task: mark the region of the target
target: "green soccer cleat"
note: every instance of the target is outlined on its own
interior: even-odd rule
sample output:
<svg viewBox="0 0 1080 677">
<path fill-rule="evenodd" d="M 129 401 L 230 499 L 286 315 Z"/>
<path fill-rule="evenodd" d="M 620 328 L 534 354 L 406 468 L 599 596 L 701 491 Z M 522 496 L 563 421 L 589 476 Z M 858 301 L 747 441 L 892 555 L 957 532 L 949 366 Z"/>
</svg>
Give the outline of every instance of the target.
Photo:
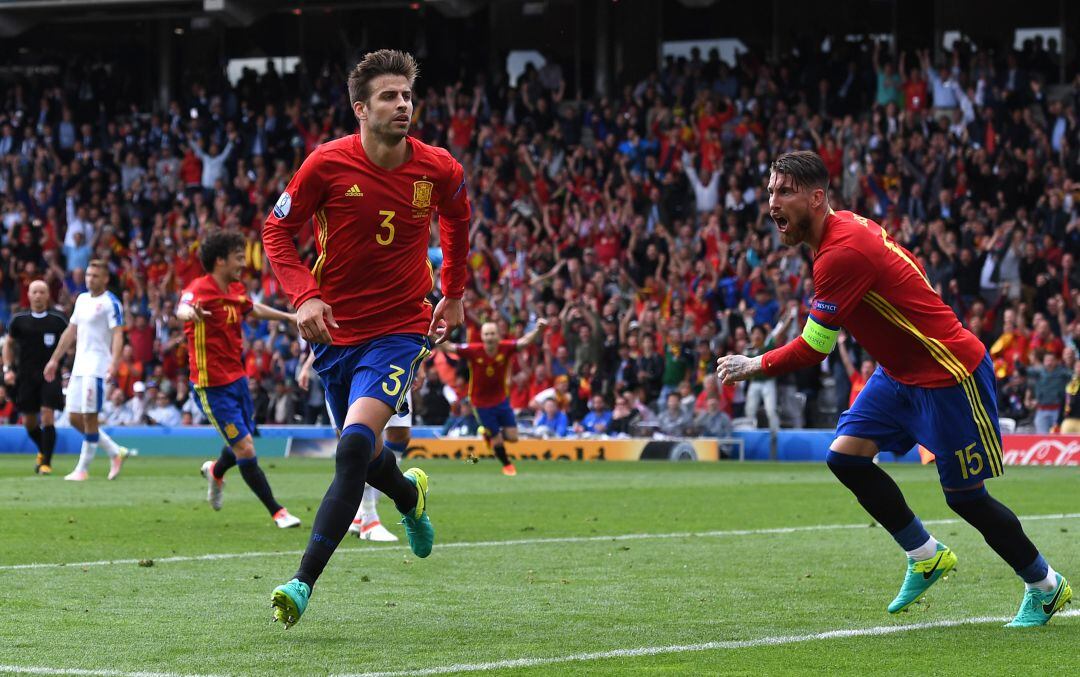
<svg viewBox="0 0 1080 677">
<path fill-rule="evenodd" d="M 888 607 L 888 612 L 895 614 L 906 609 L 923 595 L 929 587 L 953 570 L 957 563 L 958 559 L 951 549 L 938 542 L 936 554 L 929 559 L 918 561 L 908 558 L 908 566 L 906 575 L 900 591 Z"/>
<path fill-rule="evenodd" d="M 426 500 L 429 482 L 426 473 L 418 468 L 410 468 L 403 473 L 406 479 L 416 486 L 418 494 L 416 506 L 410 513 L 404 514 L 402 520 L 411 549 L 417 557 L 424 558 L 430 554 L 433 545 L 435 533 L 426 511 Z"/>
<path fill-rule="evenodd" d="M 287 630 L 296 624 L 306 609 L 311 592 L 311 587 L 295 578 L 284 584 L 275 588 L 272 594 L 273 622 L 280 621 Z"/>
<path fill-rule="evenodd" d="M 1057 585 L 1053 591 L 1046 592 L 1033 588 L 1026 591 L 1016 617 L 1004 627 L 1032 627 L 1046 625 L 1054 614 L 1070 602 L 1072 595 L 1072 589 L 1068 582 L 1061 574 L 1057 574 Z"/>
</svg>

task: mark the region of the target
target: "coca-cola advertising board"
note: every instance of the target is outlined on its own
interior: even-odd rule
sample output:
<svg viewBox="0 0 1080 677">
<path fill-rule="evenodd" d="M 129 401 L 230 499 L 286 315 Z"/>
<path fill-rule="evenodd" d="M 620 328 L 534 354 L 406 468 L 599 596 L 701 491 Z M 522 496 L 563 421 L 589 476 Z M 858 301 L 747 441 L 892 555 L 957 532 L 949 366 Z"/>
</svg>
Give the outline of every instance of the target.
<svg viewBox="0 0 1080 677">
<path fill-rule="evenodd" d="M 1003 436 L 1004 461 L 1005 465 L 1035 465 L 1080 466 L 1080 435 L 1049 435 L 1011 434 Z"/>
</svg>

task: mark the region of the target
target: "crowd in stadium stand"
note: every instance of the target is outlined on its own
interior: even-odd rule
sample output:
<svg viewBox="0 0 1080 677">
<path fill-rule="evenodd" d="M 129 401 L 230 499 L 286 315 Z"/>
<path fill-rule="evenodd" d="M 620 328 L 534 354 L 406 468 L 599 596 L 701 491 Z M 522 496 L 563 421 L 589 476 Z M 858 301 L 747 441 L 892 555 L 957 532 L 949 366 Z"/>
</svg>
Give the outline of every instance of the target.
<svg viewBox="0 0 1080 677">
<path fill-rule="evenodd" d="M 1080 76 L 1059 84 L 1056 46 L 1031 41 L 1022 51 L 989 53 L 962 41 L 938 63 L 925 51 L 899 52 L 871 43 L 835 43 L 829 53 L 792 55 L 772 64 L 749 52 L 730 65 L 713 56 L 672 60 L 641 82 L 622 82 L 609 97 L 574 98 L 557 63 L 528 69 L 515 85 L 483 73 L 452 83 L 417 82 L 413 134 L 448 149 L 465 165 L 474 213 L 465 339 L 477 340 L 481 322 L 496 321 L 505 336 L 521 336 L 540 316 L 552 320 L 539 344 L 519 354 L 509 391 L 511 406 L 543 434 L 729 435 L 734 418 L 769 427 L 830 425 L 859 391 L 875 365 L 850 337 L 822 365 L 785 377 L 719 388 L 714 375 L 716 357 L 733 351 L 755 355 L 800 333 L 812 291 L 810 253 L 780 246 L 764 193 L 771 159 L 786 150 L 818 150 L 831 174 L 830 204 L 871 217 L 918 257 L 941 296 L 991 351 L 999 379 L 1000 415 L 1045 431 L 1080 413 L 1071 406 L 1080 385 L 1080 263 Z M 261 250 L 260 231 L 265 216 L 304 157 L 321 142 L 356 131 L 340 63 L 288 74 L 248 72 L 232 87 L 222 76 L 191 78 L 166 112 L 124 103 L 106 65 L 74 62 L 55 75 L 0 82 L 0 323 L 26 304 L 29 281 L 45 278 L 58 307 L 69 312 L 90 258 L 106 259 L 129 318 L 124 360 L 102 417 L 105 424 L 202 423 L 188 389 L 184 335 L 174 313 L 178 291 L 203 271 L 196 254 L 200 237 L 213 226 L 246 234 L 249 294 L 259 302 L 285 308 L 282 292 Z M 327 422 L 317 378 L 306 393 L 295 382 L 307 350 L 293 328 L 249 318 L 244 325 L 246 367 L 260 423 Z M 453 354 L 436 353 L 415 378 L 414 408 L 419 423 L 442 426 L 448 435 L 476 433 L 465 391 L 468 376 Z M 0 415 L 15 420 L 9 394 L 0 389 Z M 301 255 L 316 258 L 310 231 L 301 236 Z"/>
</svg>

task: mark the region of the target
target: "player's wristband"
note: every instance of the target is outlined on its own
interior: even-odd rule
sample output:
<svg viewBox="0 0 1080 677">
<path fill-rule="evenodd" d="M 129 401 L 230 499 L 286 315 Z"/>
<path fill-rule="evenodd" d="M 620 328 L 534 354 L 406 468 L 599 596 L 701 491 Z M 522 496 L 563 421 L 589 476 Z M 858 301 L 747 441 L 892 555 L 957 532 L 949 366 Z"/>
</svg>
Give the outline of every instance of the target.
<svg viewBox="0 0 1080 677">
<path fill-rule="evenodd" d="M 817 322 L 815 318 L 811 314 L 806 322 L 802 333 L 802 337 L 807 344 L 816 351 L 826 355 L 832 352 L 837 340 L 839 330 L 825 326 Z"/>
</svg>

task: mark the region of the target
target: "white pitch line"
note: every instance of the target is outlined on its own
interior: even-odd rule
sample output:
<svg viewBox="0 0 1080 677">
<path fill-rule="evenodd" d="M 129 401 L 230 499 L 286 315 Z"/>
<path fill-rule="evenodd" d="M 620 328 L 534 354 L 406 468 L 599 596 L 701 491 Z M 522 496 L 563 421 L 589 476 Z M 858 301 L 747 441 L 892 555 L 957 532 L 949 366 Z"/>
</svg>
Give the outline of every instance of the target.
<svg viewBox="0 0 1080 677">
<path fill-rule="evenodd" d="M 83 669 L 6 665 L 0 664 L 0 675 L 9 673 L 20 674 L 53 675 L 73 675 L 83 677 L 218 677 L 213 675 L 189 675 L 185 674 L 141 671 L 125 671 L 110 669 Z"/>
<path fill-rule="evenodd" d="M 501 669 L 522 668 L 617 658 L 628 658 L 666 654 L 738 649 L 791 644 L 814 641 L 870 636 L 880 636 L 910 631 L 992 623 L 1004 623 L 1013 619 L 1009 617 L 978 617 L 911 624 L 837 630 L 801 635 L 775 636 L 747 640 L 717 641 L 697 644 L 642 647 L 548 657 L 512 659 L 482 663 L 462 664 L 398 671 L 371 672 L 356 674 L 338 675 L 334 677 L 396 677 L 434 675 L 467 672 L 481 672 Z M 1080 616 L 1080 609 L 1057 612 L 1056 618 Z"/>
<path fill-rule="evenodd" d="M 439 544 L 437 549 L 476 548 L 605 542 L 635 540 L 656 540 L 686 538 L 712 538 L 784 534 L 835 530 L 866 529 L 871 525 L 867 522 L 855 524 L 831 524 L 753 529 L 721 530 L 698 532 L 642 533 L 571 537 L 560 537 L 491 541 L 456 542 Z M 111 565 L 136 564 L 145 559 L 152 559 L 154 564 L 282 556 L 295 556 L 304 554 L 303 550 L 261 551 L 234 553 L 215 553 L 200 555 L 151 558 L 132 558 L 64 563 L 34 563 L 10 565 L 0 565 L 0 571 L 71 567 L 93 567 Z M 338 553 L 362 554 L 382 551 L 407 550 L 406 545 L 338 549 Z M 1057 513 L 1021 516 L 1022 521 L 1054 520 L 1080 518 L 1080 513 Z M 962 519 L 923 520 L 924 525 L 960 524 Z"/>
</svg>

